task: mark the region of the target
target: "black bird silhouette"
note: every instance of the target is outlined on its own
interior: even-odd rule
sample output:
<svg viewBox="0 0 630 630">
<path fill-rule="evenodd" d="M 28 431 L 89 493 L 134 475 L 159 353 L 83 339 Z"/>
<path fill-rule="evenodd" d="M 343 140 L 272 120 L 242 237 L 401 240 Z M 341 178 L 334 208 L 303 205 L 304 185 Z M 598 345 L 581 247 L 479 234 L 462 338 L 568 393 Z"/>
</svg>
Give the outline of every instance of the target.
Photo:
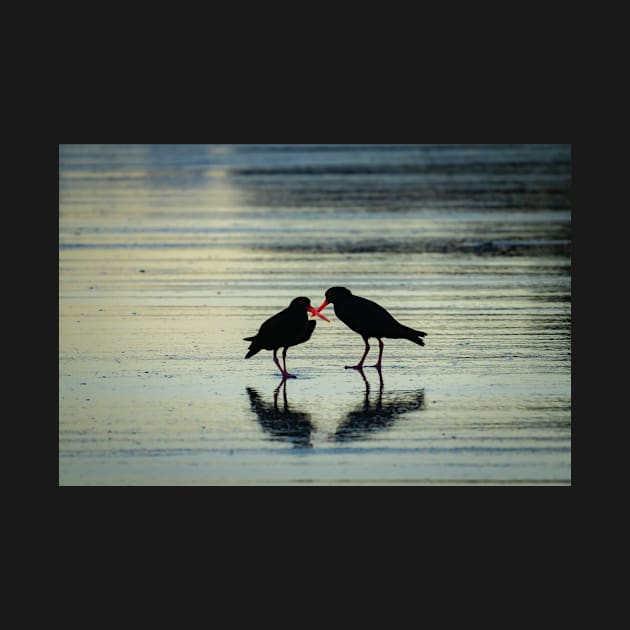
<svg viewBox="0 0 630 630">
<path fill-rule="evenodd" d="M 311 435 L 315 427 L 311 421 L 311 414 L 291 409 L 287 401 L 286 384 L 287 380 L 283 378 L 281 382 L 275 389 L 273 393 L 273 404 L 267 403 L 254 388 L 248 387 L 246 388 L 251 408 L 256 415 L 261 427 L 270 434 L 271 439 L 291 442 L 296 448 L 312 448 Z M 278 397 L 281 387 L 283 391 L 283 408 L 278 407 Z"/>
<path fill-rule="evenodd" d="M 358 364 L 354 366 L 345 366 L 346 368 L 361 370 L 370 348 L 368 341 L 369 337 L 376 337 L 379 343 L 379 355 L 377 363 L 373 366 L 380 370 L 383 350 L 382 338 L 407 339 L 423 347 L 424 343 L 422 339 L 427 333 L 410 328 L 400 323 L 386 310 L 378 304 L 368 299 L 353 295 L 350 290 L 344 287 L 331 287 L 325 293 L 325 299 L 316 311 L 316 315 L 331 302 L 334 306 L 335 315 L 350 328 L 362 336 L 365 344 L 365 351 Z"/>
<path fill-rule="evenodd" d="M 296 378 L 296 376 L 287 372 L 286 367 L 286 356 L 288 348 L 308 341 L 314 330 L 316 322 L 308 319 L 307 311 L 328 321 L 325 317 L 318 313 L 310 304 L 310 299 L 306 297 L 295 297 L 287 308 L 271 317 L 264 322 L 256 335 L 243 339 L 251 342 L 245 357 L 247 359 L 255 355 L 261 350 L 273 350 L 273 359 L 282 374 L 283 378 Z M 277 354 L 278 348 L 283 348 L 282 356 L 284 368 L 280 366 Z"/>
<path fill-rule="evenodd" d="M 364 438 L 375 432 L 390 428 L 400 417 L 409 412 L 424 409 L 424 389 L 391 392 L 386 395 L 384 400 L 383 393 L 384 386 L 380 370 L 379 373 L 379 389 L 375 401 L 370 402 L 370 385 L 362 369 L 358 370 L 366 386 L 363 402 L 350 412 L 346 413 L 344 421 L 339 424 L 332 439 L 339 442 L 349 441 Z"/>
</svg>

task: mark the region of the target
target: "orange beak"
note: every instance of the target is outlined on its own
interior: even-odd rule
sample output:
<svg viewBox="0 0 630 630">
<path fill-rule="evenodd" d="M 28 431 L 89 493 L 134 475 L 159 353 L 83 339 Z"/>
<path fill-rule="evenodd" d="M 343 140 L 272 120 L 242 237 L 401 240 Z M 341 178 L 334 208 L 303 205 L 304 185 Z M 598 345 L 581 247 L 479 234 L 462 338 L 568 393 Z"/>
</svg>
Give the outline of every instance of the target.
<svg viewBox="0 0 630 630">
<path fill-rule="evenodd" d="M 315 310 L 313 316 L 317 315 L 318 316 L 324 319 L 329 322 L 331 320 L 329 320 L 322 315 L 321 312 L 329 303 L 328 299 L 324 299 L 324 300 L 320 306 Z"/>
<path fill-rule="evenodd" d="M 320 308 L 316 310 L 311 306 L 307 306 L 307 311 L 311 313 L 311 318 L 315 317 L 316 316 L 324 320 L 330 324 L 330 320 L 324 316 L 318 311 L 320 311 L 322 307 L 320 305 Z"/>
</svg>

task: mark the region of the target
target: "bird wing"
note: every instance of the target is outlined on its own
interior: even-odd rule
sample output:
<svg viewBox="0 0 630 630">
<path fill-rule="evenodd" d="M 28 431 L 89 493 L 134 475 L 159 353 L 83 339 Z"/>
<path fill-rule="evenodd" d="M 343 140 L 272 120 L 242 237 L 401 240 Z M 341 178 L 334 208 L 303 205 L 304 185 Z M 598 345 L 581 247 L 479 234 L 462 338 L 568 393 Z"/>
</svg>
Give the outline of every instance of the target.
<svg viewBox="0 0 630 630">
<path fill-rule="evenodd" d="M 288 313 L 288 309 L 285 309 L 274 315 L 268 319 L 261 325 L 257 335 L 258 340 L 262 341 L 268 338 L 274 338 L 280 335 L 286 327 L 289 320 Z"/>
<path fill-rule="evenodd" d="M 258 333 L 256 341 L 263 347 L 267 349 L 272 349 L 284 346 L 287 347 L 301 343 L 309 338 L 315 326 L 309 329 L 309 321 L 305 314 L 296 314 L 295 309 L 287 308 L 268 319 L 261 326 Z"/>
<path fill-rule="evenodd" d="M 345 303 L 339 308 L 335 304 L 335 313 L 346 325 L 360 334 L 366 327 L 366 322 L 371 336 L 376 336 L 381 327 L 394 326 L 398 323 L 388 311 L 378 304 L 368 299 L 357 296 L 353 296 L 352 301 L 347 303 L 348 308 L 344 308 Z"/>
<path fill-rule="evenodd" d="M 365 298 L 357 297 L 360 302 L 360 311 L 371 317 L 380 318 L 384 321 L 397 321 L 386 309 L 375 302 Z"/>
<path fill-rule="evenodd" d="M 303 338 L 302 336 L 298 341 L 298 343 L 303 343 L 309 340 L 315 328 L 317 322 L 313 320 L 308 320 L 307 325 Z"/>
</svg>

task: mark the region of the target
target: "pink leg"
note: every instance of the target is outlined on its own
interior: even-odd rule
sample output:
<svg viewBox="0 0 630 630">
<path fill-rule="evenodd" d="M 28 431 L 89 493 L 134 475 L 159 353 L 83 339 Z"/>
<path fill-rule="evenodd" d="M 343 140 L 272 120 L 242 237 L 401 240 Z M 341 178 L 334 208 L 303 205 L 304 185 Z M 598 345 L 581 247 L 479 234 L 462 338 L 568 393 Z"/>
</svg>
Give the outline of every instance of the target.
<svg viewBox="0 0 630 630">
<path fill-rule="evenodd" d="M 283 388 L 284 404 L 285 410 L 287 409 L 286 386 L 286 378 L 283 377 L 281 382 L 275 389 L 273 393 L 274 401 L 274 408 L 277 412 L 278 410 L 277 400 L 280 389 Z"/>
<path fill-rule="evenodd" d="M 286 360 L 287 348 L 284 348 L 283 351 L 282 358 L 283 356 L 284 373 L 284 377 L 287 378 L 296 378 L 296 376 L 292 374 L 289 374 L 286 369 Z"/>
<path fill-rule="evenodd" d="M 365 346 L 365 351 L 358 364 L 354 366 L 345 366 L 345 369 L 354 369 L 361 370 L 363 366 L 363 363 L 370 349 L 369 343 L 367 338 L 364 338 Z"/>
<path fill-rule="evenodd" d="M 374 365 L 368 367 L 374 367 L 378 369 L 380 372 L 381 366 L 381 362 L 384 344 L 380 338 L 378 338 L 379 346 L 379 355 L 377 363 Z"/>
<path fill-rule="evenodd" d="M 273 354 L 273 359 L 281 373 L 282 373 L 283 379 L 286 379 L 288 375 L 287 376 L 286 370 L 283 369 L 280 364 L 276 354 L 277 350 L 274 349 Z"/>
</svg>

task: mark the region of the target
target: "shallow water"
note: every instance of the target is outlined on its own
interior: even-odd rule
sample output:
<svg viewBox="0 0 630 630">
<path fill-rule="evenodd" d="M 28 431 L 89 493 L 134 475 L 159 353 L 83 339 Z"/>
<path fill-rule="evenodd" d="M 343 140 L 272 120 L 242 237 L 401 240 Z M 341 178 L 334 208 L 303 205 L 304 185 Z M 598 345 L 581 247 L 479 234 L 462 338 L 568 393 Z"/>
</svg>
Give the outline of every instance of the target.
<svg viewBox="0 0 630 630">
<path fill-rule="evenodd" d="M 59 484 L 462 484 L 571 483 L 571 275 L 570 146 L 564 145 L 291 146 L 61 145 L 60 150 L 59 285 L 60 363 Z M 360 358 L 364 343 L 326 308 L 331 324 L 319 321 L 310 342 L 288 350 L 288 369 L 299 377 L 283 383 L 268 351 L 245 361 L 246 337 L 298 295 L 306 295 L 318 306 L 327 287 L 340 285 L 382 304 L 401 322 L 427 332 L 425 347 L 386 338 L 381 382 L 376 369 L 344 370 Z M 366 364 L 375 362 L 379 345 L 375 341 Z"/>
</svg>

